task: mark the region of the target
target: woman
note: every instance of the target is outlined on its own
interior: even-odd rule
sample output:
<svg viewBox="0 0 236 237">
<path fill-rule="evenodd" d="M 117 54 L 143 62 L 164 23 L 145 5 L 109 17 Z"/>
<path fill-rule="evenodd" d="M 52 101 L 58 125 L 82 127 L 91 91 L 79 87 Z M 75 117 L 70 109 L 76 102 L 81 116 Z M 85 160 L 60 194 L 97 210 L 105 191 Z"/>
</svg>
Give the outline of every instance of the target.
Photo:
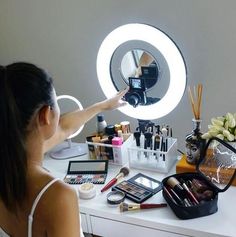
<svg viewBox="0 0 236 237">
<path fill-rule="evenodd" d="M 71 187 L 63 182 L 55 178 L 42 167 L 42 162 L 44 153 L 76 131 L 81 126 L 94 116 L 102 111 L 114 109 L 126 103 L 121 101 L 127 90 L 120 92 L 112 98 L 95 104 L 81 111 L 76 111 L 64 115 L 60 117 L 60 113 L 56 98 L 56 94 L 50 77 L 45 71 L 29 63 L 14 63 L 5 67 L 0 67 L 0 136 L 2 143 L 0 147 L 0 236 L 20 237 L 27 236 L 41 237 L 45 236 L 50 237 L 63 237 L 68 236 L 73 237 L 84 236 L 81 232 L 78 202 L 76 191 Z"/>
</svg>

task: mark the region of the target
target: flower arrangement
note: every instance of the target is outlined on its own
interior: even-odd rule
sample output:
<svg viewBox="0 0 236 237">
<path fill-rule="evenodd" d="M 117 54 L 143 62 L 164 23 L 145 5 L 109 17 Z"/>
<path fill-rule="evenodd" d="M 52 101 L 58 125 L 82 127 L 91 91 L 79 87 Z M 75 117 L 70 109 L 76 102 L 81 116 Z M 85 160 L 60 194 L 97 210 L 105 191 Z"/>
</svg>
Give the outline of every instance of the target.
<svg viewBox="0 0 236 237">
<path fill-rule="evenodd" d="M 208 125 L 208 132 L 204 133 L 201 138 L 208 139 L 212 137 L 217 137 L 221 139 L 229 142 L 236 141 L 236 113 L 232 114 L 233 113 L 227 113 L 226 115 L 219 117 L 213 118 L 211 119 L 211 123 L 212 124 Z"/>
</svg>

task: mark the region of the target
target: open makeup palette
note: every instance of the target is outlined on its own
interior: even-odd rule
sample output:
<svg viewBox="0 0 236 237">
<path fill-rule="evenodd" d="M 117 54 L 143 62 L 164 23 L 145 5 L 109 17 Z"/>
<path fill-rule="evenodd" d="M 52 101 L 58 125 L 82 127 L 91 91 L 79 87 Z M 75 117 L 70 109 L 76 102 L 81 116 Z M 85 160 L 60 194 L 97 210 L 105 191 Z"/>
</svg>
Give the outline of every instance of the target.
<svg viewBox="0 0 236 237">
<path fill-rule="evenodd" d="M 141 173 L 138 173 L 138 174 L 129 179 L 130 180 L 123 181 L 118 184 L 111 189 L 121 191 L 125 193 L 125 197 L 137 203 L 141 203 L 155 194 L 161 190 L 162 188 L 161 182 L 152 178 Z"/>
<path fill-rule="evenodd" d="M 104 184 L 106 179 L 108 167 L 108 160 L 79 160 L 75 161 L 69 161 L 69 163 L 67 173 L 64 179 L 65 182 L 71 184 L 80 184 L 87 183 L 100 184 Z"/>
</svg>

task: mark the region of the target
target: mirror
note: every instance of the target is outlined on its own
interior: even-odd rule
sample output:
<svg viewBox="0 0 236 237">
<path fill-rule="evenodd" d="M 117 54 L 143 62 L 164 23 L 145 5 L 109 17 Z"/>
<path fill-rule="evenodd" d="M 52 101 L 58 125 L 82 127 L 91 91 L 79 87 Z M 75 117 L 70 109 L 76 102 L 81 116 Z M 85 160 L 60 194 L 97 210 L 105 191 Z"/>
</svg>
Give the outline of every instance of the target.
<svg viewBox="0 0 236 237">
<path fill-rule="evenodd" d="M 178 48 L 171 38 L 166 35 L 165 33 L 158 29 L 149 25 L 134 23 L 136 24 L 129 24 L 118 27 L 107 35 L 100 46 L 97 57 L 97 73 L 99 82 L 102 90 L 107 98 L 111 97 L 118 91 L 122 90 L 132 83 L 135 89 L 145 88 L 145 93 L 147 98 L 147 102 L 141 98 L 140 103 L 133 103 L 134 99 L 130 97 L 129 105 L 119 108 L 120 111 L 131 117 L 146 120 L 156 119 L 164 116 L 172 111 L 180 101 L 184 93 L 186 85 L 186 66 L 182 55 Z M 143 75 L 138 74 L 138 67 L 142 68 L 140 64 L 142 54 L 147 55 L 152 61 L 150 65 L 143 65 L 143 73 L 146 68 L 156 70 L 157 76 L 150 80 L 141 78 Z M 129 67 L 127 62 L 131 59 L 136 61 L 133 69 Z M 146 74 L 149 74 L 148 69 Z"/>
<path fill-rule="evenodd" d="M 135 102 L 130 99 L 128 94 L 126 99 L 129 103 L 135 107 L 140 106 L 145 106 L 157 103 L 159 101 L 163 98 L 167 91 L 169 86 L 170 76 L 169 69 L 166 61 L 162 54 L 151 45 L 145 42 L 139 41 L 131 41 L 123 44 L 116 49 L 112 57 L 110 67 L 111 78 L 115 88 L 119 91 L 131 84 L 129 78 L 139 78 L 144 81 L 145 86 L 145 90 L 139 94 L 139 103 L 135 104 Z M 132 48 L 132 44 L 137 47 Z"/>
<path fill-rule="evenodd" d="M 54 159 L 61 160 L 79 156 L 83 155 L 87 153 L 87 144 L 83 143 L 80 143 L 72 142 L 71 139 L 78 135 L 82 130 L 84 126 L 85 125 L 83 125 L 76 131 L 66 139 L 66 141 L 56 146 L 50 151 L 49 152 L 49 156 Z M 58 104 L 60 108 L 61 114 L 63 114 L 73 110 L 78 107 L 82 111 L 83 107 L 79 100 L 72 96 L 68 95 L 58 95 L 57 98 Z M 70 103 L 67 102 L 70 101 Z"/>
<path fill-rule="evenodd" d="M 129 82 L 129 77 L 142 77 L 146 79 L 146 88 L 149 89 L 154 86 L 157 82 L 158 78 L 158 68 L 157 63 L 152 55 L 145 51 L 140 49 L 133 49 L 135 50 L 128 51 L 124 56 L 122 59 L 121 63 L 120 72 L 123 79 L 128 86 Z"/>
</svg>

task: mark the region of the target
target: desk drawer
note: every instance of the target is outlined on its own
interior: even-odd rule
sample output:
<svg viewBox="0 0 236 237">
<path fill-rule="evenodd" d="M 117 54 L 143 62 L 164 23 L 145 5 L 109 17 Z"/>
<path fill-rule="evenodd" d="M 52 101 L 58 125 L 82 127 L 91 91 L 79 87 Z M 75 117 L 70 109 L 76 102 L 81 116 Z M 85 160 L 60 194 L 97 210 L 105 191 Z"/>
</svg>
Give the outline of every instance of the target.
<svg viewBox="0 0 236 237">
<path fill-rule="evenodd" d="M 91 222 L 92 230 L 93 234 L 98 235 L 104 237 L 125 237 L 129 236 L 142 237 L 155 237 L 159 236 L 164 237 L 182 237 L 186 235 L 183 235 L 177 234 L 160 230 L 154 229 L 149 228 L 137 225 L 129 224 L 112 220 L 98 217 L 94 216 L 91 216 Z"/>
<path fill-rule="evenodd" d="M 80 213 L 80 216 L 81 220 L 80 218 L 81 224 L 81 225 L 83 232 L 88 233 L 89 233 L 88 229 L 88 225 L 86 217 L 86 214 L 82 213 Z"/>
</svg>

